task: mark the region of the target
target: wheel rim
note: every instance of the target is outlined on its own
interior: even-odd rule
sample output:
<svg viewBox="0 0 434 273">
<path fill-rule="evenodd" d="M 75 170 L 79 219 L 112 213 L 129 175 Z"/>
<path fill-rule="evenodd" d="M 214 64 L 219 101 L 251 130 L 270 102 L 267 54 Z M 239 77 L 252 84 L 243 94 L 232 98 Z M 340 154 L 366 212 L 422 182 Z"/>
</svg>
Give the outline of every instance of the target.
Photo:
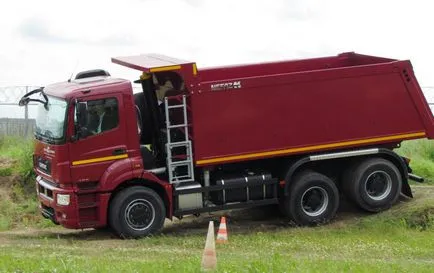
<svg viewBox="0 0 434 273">
<path fill-rule="evenodd" d="M 325 212 L 329 203 L 329 198 L 328 194 L 326 190 L 318 186 L 314 186 L 306 190 L 303 194 L 301 200 L 301 205 L 303 212 L 309 216 L 314 217 L 321 215 Z"/>
<path fill-rule="evenodd" d="M 155 210 L 152 204 L 148 200 L 142 199 L 137 199 L 132 201 L 126 206 L 125 213 L 125 220 L 128 226 L 133 229 L 137 231 L 142 231 L 147 229 L 151 226 L 155 219 Z"/>
<path fill-rule="evenodd" d="M 392 189 L 392 179 L 390 175 L 384 171 L 375 171 L 368 176 L 365 182 L 365 190 L 368 196 L 372 199 L 377 201 L 382 200 L 387 197 L 390 193 Z"/>
</svg>

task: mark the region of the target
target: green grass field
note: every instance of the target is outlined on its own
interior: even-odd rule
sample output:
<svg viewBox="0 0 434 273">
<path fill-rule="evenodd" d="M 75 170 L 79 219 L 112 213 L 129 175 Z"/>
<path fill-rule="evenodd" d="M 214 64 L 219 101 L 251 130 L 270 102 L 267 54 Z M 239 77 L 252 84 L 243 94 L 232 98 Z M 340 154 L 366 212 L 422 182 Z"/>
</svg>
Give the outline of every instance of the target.
<svg viewBox="0 0 434 273">
<path fill-rule="evenodd" d="M 328 225 L 310 228 L 295 228 L 279 215 L 275 207 L 228 212 L 229 244 L 217 246 L 218 272 L 434 272 L 434 187 L 414 185 L 415 199 L 402 200 L 390 210 L 377 214 L 364 213 L 343 202 L 336 219 Z M 191 217 L 165 225 L 162 234 L 138 240 L 119 240 L 109 232 L 92 230 L 75 231 L 53 226 L 49 221 L 43 220 L 38 211 L 31 168 L 32 140 L 0 139 L 0 272 L 189 272 L 200 272 L 200 264 L 209 220 L 214 220 L 216 229 L 220 214 L 205 214 L 198 218 Z M 411 164 L 415 174 L 427 177 L 428 184 L 432 184 L 434 175 L 434 145 L 426 140 L 404 142 L 398 152 L 413 159 Z"/>
<path fill-rule="evenodd" d="M 310 228 L 295 228 L 288 224 L 275 213 L 273 207 L 256 210 L 247 210 L 228 215 L 229 242 L 224 245 L 217 245 L 218 272 L 432 272 L 434 265 L 434 187 L 417 187 L 415 199 L 399 203 L 391 210 L 375 215 L 367 214 L 351 209 L 341 209 L 336 220 L 326 226 Z M 0 272 L 199 272 L 208 220 L 218 221 L 218 215 L 205 215 L 194 220 L 187 219 L 167 226 L 161 235 L 137 240 L 120 240 L 111 236 L 108 232 L 90 230 L 84 231 L 71 231 L 60 228 L 20 230 L 0 233 Z"/>
</svg>

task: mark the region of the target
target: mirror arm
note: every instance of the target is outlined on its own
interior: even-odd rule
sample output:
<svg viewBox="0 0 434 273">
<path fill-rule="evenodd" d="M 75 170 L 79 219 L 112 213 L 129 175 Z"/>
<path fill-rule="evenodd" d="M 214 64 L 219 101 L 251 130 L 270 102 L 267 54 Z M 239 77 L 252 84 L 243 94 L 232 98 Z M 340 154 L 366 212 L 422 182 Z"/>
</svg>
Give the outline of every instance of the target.
<svg viewBox="0 0 434 273">
<path fill-rule="evenodd" d="M 20 106 L 24 106 L 28 104 L 31 101 L 39 102 L 43 104 L 46 110 L 48 110 L 48 99 L 47 95 L 43 92 L 44 88 L 45 87 L 41 87 L 41 88 L 36 89 L 29 92 L 23 96 L 20 100 L 18 104 Z M 45 101 L 44 101 L 37 99 L 31 99 L 30 96 L 37 93 L 41 93 Z"/>
</svg>

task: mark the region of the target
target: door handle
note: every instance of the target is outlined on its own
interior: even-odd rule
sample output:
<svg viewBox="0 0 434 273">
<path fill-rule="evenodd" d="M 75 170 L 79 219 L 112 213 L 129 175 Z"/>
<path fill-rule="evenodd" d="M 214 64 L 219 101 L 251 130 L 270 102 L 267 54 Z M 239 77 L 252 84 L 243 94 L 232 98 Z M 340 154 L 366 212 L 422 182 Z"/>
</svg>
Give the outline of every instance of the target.
<svg viewBox="0 0 434 273">
<path fill-rule="evenodd" d="M 116 149 L 114 150 L 113 150 L 112 154 L 115 155 L 119 155 L 127 153 L 126 152 L 126 150 L 124 149 Z"/>
</svg>

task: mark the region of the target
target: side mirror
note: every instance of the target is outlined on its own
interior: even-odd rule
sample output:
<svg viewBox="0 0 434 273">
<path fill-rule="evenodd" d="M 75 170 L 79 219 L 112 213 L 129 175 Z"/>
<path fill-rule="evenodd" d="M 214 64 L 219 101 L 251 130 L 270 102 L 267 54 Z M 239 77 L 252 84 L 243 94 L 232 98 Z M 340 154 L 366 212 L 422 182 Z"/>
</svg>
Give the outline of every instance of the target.
<svg viewBox="0 0 434 273">
<path fill-rule="evenodd" d="M 28 104 L 30 99 L 27 97 L 22 97 L 20 100 L 18 105 L 20 106 L 24 106 Z"/>
</svg>

